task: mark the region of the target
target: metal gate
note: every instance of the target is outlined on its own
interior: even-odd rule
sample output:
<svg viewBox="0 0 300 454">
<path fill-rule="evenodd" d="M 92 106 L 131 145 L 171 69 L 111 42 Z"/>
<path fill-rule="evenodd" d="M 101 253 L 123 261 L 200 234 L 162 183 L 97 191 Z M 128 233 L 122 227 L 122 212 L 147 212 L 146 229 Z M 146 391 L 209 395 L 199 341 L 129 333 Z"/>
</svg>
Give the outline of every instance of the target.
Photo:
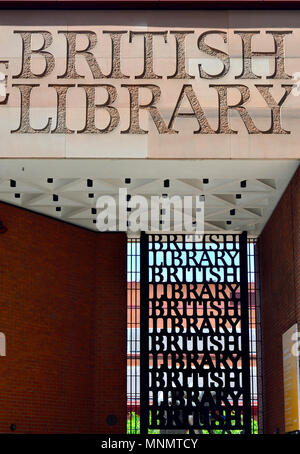
<svg viewBox="0 0 300 454">
<path fill-rule="evenodd" d="M 242 235 L 221 234 L 203 235 L 200 240 L 186 234 L 141 234 L 141 399 L 141 433 L 148 433 L 148 429 L 195 432 L 220 430 L 226 432 L 239 430 L 251 434 L 248 298 L 247 277 L 247 235 L 245 231 Z"/>
</svg>

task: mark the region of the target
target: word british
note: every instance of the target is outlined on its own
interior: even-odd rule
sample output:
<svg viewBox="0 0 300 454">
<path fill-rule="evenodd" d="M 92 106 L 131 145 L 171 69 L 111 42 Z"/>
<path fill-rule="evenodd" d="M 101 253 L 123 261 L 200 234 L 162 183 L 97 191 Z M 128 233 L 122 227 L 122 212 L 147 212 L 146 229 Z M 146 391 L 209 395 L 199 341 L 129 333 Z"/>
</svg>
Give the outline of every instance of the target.
<svg viewBox="0 0 300 454">
<path fill-rule="evenodd" d="M 255 83 L 251 89 L 245 84 L 245 80 L 259 80 L 263 77 L 255 73 L 253 67 L 253 58 L 265 56 L 274 60 L 273 71 L 265 79 L 285 81 L 293 77 L 286 72 L 285 63 L 285 39 L 292 31 L 266 31 L 273 41 L 273 50 L 266 52 L 252 51 L 252 37 L 260 35 L 260 31 L 233 31 L 240 41 L 241 51 L 241 70 L 234 77 L 239 83 L 223 84 L 209 83 L 209 89 L 214 92 L 217 102 L 216 110 L 217 126 L 213 127 L 208 120 L 203 105 L 202 94 L 206 94 L 208 84 L 203 84 L 203 88 L 192 81 L 221 79 L 231 71 L 231 59 L 229 54 L 206 43 L 212 38 L 221 46 L 228 43 L 228 35 L 225 31 L 209 30 L 202 33 L 197 36 L 193 30 L 183 31 L 125 31 L 71 31 L 61 30 L 57 32 L 57 36 L 64 35 L 65 47 L 64 69 L 57 75 L 55 71 L 57 64 L 54 52 L 50 50 L 55 37 L 48 31 L 14 31 L 22 41 L 22 59 L 19 73 L 12 76 L 12 87 L 19 90 L 21 102 L 19 126 L 11 133 L 75 134 L 97 134 L 110 133 L 116 130 L 122 134 L 148 134 L 150 129 L 147 121 L 143 122 L 140 117 L 141 111 L 147 111 L 154 127 L 154 131 L 159 134 L 179 134 L 183 127 L 180 118 L 192 119 L 191 128 L 194 134 L 238 134 L 230 125 L 231 112 L 236 111 L 249 134 L 290 134 L 281 124 L 281 108 L 292 90 L 293 84 L 280 83 L 279 87 L 281 94 L 275 96 L 272 83 Z M 55 78 L 54 83 L 48 83 L 46 89 L 51 88 L 56 99 L 56 116 L 49 116 L 42 127 L 36 128 L 31 125 L 30 115 L 32 95 L 38 96 L 38 90 L 46 90 L 40 83 L 32 83 L 32 79 L 38 80 L 45 78 Z M 251 98 L 253 91 L 257 91 L 270 115 L 270 123 L 266 129 L 260 130 L 245 106 Z M 84 98 L 81 122 L 83 126 L 79 129 L 74 127 L 67 115 L 69 92 L 70 88 L 74 97 L 74 89 L 83 92 Z M 160 53 L 164 46 L 171 46 L 175 53 L 170 60 L 170 73 L 159 74 Z M 128 53 L 138 45 L 142 53 L 136 59 L 132 58 L 134 75 L 125 70 L 122 52 L 125 45 Z M 199 52 L 199 57 L 193 57 L 198 63 L 194 72 L 189 67 L 187 51 L 193 44 Z M 174 105 L 169 109 L 170 96 L 163 93 L 159 83 L 163 79 L 168 81 L 174 94 Z M 103 70 L 98 53 L 110 46 L 109 70 Z M 202 60 L 208 57 L 216 63 L 214 72 L 208 72 Z M 33 69 L 33 61 L 38 58 L 43 64 L 43 69 L 40 73 Z M 33 42 L 37 38 L 43 42 L 38 49 L 34 49 Z M 96 102 L 97 96 L 102 96 L 104 100 L 100 103 Z M 170 111 L 169 117 L 165 114 L 166 105 Z M 230 102 L 231 97 L 237 97 L 238 101 Z M 145 102 L 141 99 L 146 96 L 151 101 Z M 124 108 L 124 96 L 128 102 Z M 178 84 L 178 80 L 183 80 L 182 85 Z M 138 69 L 142 62 L 142 72 Z M 82 40 L 86 43 L 82 49 Z M 83 79 L 89 78 L 89 84 Z M 125 128 L 119 126 L 128 123 Z"/>
</svg>

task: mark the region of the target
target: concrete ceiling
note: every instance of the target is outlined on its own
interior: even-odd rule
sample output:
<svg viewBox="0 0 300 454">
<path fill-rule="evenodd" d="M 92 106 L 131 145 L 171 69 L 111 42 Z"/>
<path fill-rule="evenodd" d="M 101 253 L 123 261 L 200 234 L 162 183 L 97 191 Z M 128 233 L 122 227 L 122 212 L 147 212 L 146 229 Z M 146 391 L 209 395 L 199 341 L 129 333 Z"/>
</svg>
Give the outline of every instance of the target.
<svg viewBox="0 0 300 454">
<path fill-rule="evenodd" d="M 111 195 L 117 197 L 119 188 L 126 188 L 130 195 L 143 195 L 147 197 L 154 195 L 205 195 L 205 232 L 239 232 L 245 230 L 254 237 L 259 235 L 298 166 L 300 161 L 270 160 L 161 160 L 135 160 L 49 159 L 2 159 L 0 165 L 0 200 L 92 230 L 97 230 L 95 220 L 97 215 L 94 210 L 97 198 L 102 195 Z M 169 179 L 169 187 L 165 187 L 164 182 Z"/>
</svg>

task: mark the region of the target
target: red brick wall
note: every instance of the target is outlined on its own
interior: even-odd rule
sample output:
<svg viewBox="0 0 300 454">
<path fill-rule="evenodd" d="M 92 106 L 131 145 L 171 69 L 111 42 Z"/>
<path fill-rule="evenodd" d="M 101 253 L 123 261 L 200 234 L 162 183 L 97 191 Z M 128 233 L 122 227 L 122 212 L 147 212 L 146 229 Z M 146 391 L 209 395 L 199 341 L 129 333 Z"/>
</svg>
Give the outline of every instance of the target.
<svg viewBox="0 0 300 454">
<path fill-rule="evenodd" d="M 97 257 L 96 266 L 100 274 L 97 289 L 97 301 L 102 301 L 97 306 L 95 314 L 95 324 L 94 329 L 96 345 L 95 358 L 95 433 L 120 433 L 120 426 L 123 434 L 126 430 L 125 424 L 127 408 L 126 403 L 126 389 L 124 375 L 126 371 L 127 360 L 125 339 L 127 326 L 127 283 L 125 278 L 126 274 L 126 256 L 127 240 L 126 235 L 113 234 L 97 235 Z M 107 429 L 106 422 L 107 415 L 113 415 L 117 417 L 117 424 Z"/>
<path fill-rule="evenodd" d="M 6 334 L 7 356 L 0 358 L 0 432 L 10 432 L 10 424 L 16 424 L 16 433 L 93 433 L 111 433 L 104 418 L 98 419 L 99 408 L 119 415 L 118 422 L 113 431 L 125 432 L 125 420 L 120 408 L 126 408 L 125 390 L 126 382 L 126 360 L 122 361 L 126 344 L 126 329 L 123 324 L 126 319 L 126 270 L 125 265 L 126 244 L 122 233 L 112 236 L 92 232 L 11 206 L 0 203 L 0 218 L 9 230 L 0 237 L 0 330 Z M 117 358 L 118 370 L 109 371 L 104 361 L 106 351 L 112 351 Z M 104 290 L 108 293 L 110 288 L 112 292 L 110 303 L 118 314 L 101 311 L 108 303 Z M 104 268 L 107 264 L 112 265 L 111 272 L 116 272 L 119 283 L 117 296 L 115 283 Z M 107 404 L 107 390 L 112 393 L 112 409 Z M 117 336 L 105 337 L 118 324 Z"/>
<path fill-rule="evenodd" d="M 284 408 L 283 385 L 282 350 L 282 334 L 296 322 L 300 323 L 300 188 L 300 167 L 297 171 L 270 218 L 261 235 L 260 242 L 261 276 L 263 363 L 265 433 L 272 433 L 277 429 L 284 433 Z"/>
</svg>

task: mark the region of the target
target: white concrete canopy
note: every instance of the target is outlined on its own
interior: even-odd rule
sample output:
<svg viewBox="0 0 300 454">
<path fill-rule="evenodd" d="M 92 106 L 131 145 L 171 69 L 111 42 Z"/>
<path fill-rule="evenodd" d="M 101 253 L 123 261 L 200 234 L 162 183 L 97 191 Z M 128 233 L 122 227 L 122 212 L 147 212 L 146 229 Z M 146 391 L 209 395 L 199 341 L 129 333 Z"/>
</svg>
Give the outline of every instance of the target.
<svg viewBox="0 0 300 454">
<path fill-rule="evenodd" d="M 188 160 L 82 159 L 2 159 L 0 165 L 0 200 L 36 212 L 96 231 L 97 227 L 95 222 L 97 215 L 94 210 L 97 198 L 102 195 L 111 195 L 117 198 L 119 188 L 126 188 L 129 195 L 142 195 L 148 198 L 152 195 L 205 195 L 205 232 L 240 232 L 247 229 L 249 236 L 258 236 L 266 223 L 293 175 L 299 164 L 299 160 Z M 165 179 L 169 179 L 169 187 L 164 186 Z M 234 209 L 234 214 L 229 213 Z"/>
</svg>

